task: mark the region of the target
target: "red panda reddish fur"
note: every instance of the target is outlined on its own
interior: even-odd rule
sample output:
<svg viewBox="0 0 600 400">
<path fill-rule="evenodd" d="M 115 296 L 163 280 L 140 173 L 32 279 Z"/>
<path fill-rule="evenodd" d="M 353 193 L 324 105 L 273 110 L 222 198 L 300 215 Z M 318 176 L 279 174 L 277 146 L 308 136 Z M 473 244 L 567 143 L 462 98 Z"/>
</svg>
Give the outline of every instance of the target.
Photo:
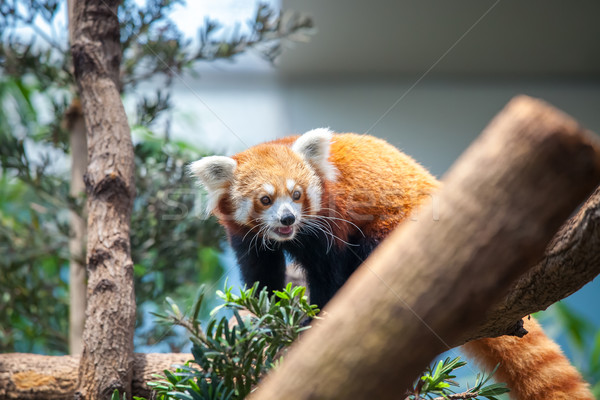
<svg viewBox="0 0 600 400">
<path fill-rule="evenodd" d="M 366 236 L 375 237 L 380 240 L 384 238 L 438 187 L 438 182 L 432 175 L 409 156 L 401 152 L 383 140 L 371 136 L 347 133 L 334 135 L 331 144 L 330 162 L 338 169 L 338 176 L 335 182 L 323 182 L 325 194 L 322 206 L 335 210 L 335 214 L 356 224 Z M 237 174 L 248 180 L 246 170 L 251 169 L 262 169 L 266 175 L 272 172 L 273 166 L 269 164 L 276 157 L 287 156 L 285 161 L 277 160 L 277 170 L 298 168 L 295 158 L 291 157 L 289 148 L 300 136 L 290 136 L 256 146 L 231 157 L 238 162 Z M 349 234 L 356 233 L 353 225 L 340 224 L 332 226 L 337 236 L 346 240 Z M 236 228 L 229 218 L 223 218 L 223 224 Z M 232 209 L 223 202 L 221 211 L 225 213 Z M 343 242 L 338 241 L 337 245 L 344 246 Z M 246 184 L 252 187 L 252 181 Z M 256 203 L 255 208 L 261 207 Z"/>
<path fill-rule="evenodd" d="M 283 288 L 285 276 L 285 251 L 304 269 L 311 294 L 311 302 L 322 308 L 349 276 L 387 235 L 413 212 L 439 187 L 439 182 L 422 166 L 383 140 L 368 135 L 346 134 L 332 134 L 327 130 L 315 130 L 304 135 L 315 135 L 315 140 L 299 150 L 294 148 L 303 136 L 292 136 L 255 146 L 231 157 L 214 157 L 189 168 L 210 191 L 218 194 L 213 211 L 226 229 L 246 283 L 251 286 L 256 280 L 270 289 Z M 558 346 L 547 337 L 535 321 L 527 319 L 524 326 L 530 331 L 524 338 L 506 337 L 477 340 L 464 346 L 465 350 L 479 360 L 489 369 L 500 363 L 496 377 L 512 390 L 511 399 L 527 400 L 593 399 L 587 385 L 561 352 Z M 314 236 L 309 232 L 302 232 L 301 221 L 295 240 L 268 242 L 263 247 L 252 241 L 261 233 L 257 227 L 272 204 L 261 204 L 264 195 L 273 200 L 283 197 L 288 198 L 290 210 L 295 206 L 304 210 L 297 219 L 328 218 L 331 235 Z M 317 208 L 308 197 L 308 188 L 317 184 L 320 195 L 319 211 L 311 217 L 309 210 Z M 304 195 L 295 202 L 290 201 L 291 191 L 287 186 L 290 178 Z M 247 218 L 234 217 L 240 204 L 247 208 L 243 213 Z"/>
</svg>

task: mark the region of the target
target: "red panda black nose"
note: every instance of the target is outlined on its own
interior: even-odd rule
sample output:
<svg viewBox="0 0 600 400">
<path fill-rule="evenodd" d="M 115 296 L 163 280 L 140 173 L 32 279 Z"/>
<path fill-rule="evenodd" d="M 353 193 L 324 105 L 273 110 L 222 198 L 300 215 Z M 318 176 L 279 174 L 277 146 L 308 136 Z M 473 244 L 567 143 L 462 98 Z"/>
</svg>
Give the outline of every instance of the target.
<svg viewBox="0 0 600 400">
<path fill-rule="evenodd" d="M 294 215 L 290 213 L 285 213 L 280 219 L 281 224 L 288 226 L 292 225 L 295 221 L 295 217 Z"/>
</svg>

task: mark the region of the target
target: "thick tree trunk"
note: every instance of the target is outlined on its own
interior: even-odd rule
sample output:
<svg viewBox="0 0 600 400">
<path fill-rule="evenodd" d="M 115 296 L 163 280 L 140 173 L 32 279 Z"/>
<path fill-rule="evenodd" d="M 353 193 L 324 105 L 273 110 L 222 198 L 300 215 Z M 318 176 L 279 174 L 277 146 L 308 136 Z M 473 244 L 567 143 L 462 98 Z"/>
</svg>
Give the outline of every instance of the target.
<svg viewBox="0 0 600 400">
<path fill-rule="evenodd" d="M 458 343 L 465 330 L 475 329 L 484 314 L 505 295 L 513 280 L 541 258 L 552 234 L 600 180 L 600 151 L 570 118 L 538 101 L 522 97 L 514 100 L 492 121 L 484 133 L 463 155 L 444 179 L 444 185 L 439 195 L 439 220 L 424 218 L 404 224 L 389 237 L 359 269 L 326 307 L 328 316 L 302 338 L 289 353 L 284 363 L 261 383 L 253 399 L 352 399 L 398 398 L 435 355 Z M 421 215 L 432 215 L 430 204 Z"/>
<path fill-rule="evenodd" d="M 86 244 L 86 222 L 84 218 L 85 210 L 80 213 L 70 210 L 70 229 L 69 250 L 70 254 L 69 277 L 69 351 L 71 355 L 80 355 L 83 350 L 83 332 L 85 320 L 86 294 L 85 248 Z M 80 197 L 85 191 L 84 177 L 87 167 L 87 145 L 85 124 L 79 100 L 75 98 L 66 116 L 70 140 L 71 158 L 71 170 L 70 195 L 75 198 Z"/>
<path fill-rule="evenodd" d="M 77 387 L 77 380 L 80 356 L 46 356 L 30 354 L 10 353 L 0 355 L 0 399 L 40 400 L 57 399 L 72 400 Z M 139 354 L 134 354 L 133 372 L 132 395 L 150 398 L 151 390 L 145 383 L 154 379 L 153 374 L 161 374 L 166 369 L 172 369 L 172 365 L 181 365 L 192 358 L 191 354 Z"/>
<path fill-rule="evenodd" d="M 82 399 L 108 399 L 115 389 L 130 394 L 133 369 L 133 338 L 135 318 L 135 302 L 133 284 L 133 265 L 130 255 L 130 215 L 135 193 L 133 148 L 127 118 L 119 95 L 118 82 L 120 59 L 119 24 L 117 16 L 118 0 L 79 0 L 74 3 L 72 21 L 73 40 L 71 46 L 75 75 L 83 108 L 87 131 L 89 163 L 85 180 L 88 199 L 88 222 L 87 267 L 88 275 L 86 320 L 84 332 L 84 348 L 79 369 L 79 380 L 76 397 Z"/>
<path fill-rule="evenodd" d="M 69 250 L 70 254 L 69 279 L 69 293 L 70 297 L 69 310 L 69 351 L 71 355 L 80 355 L 83 350 L 83 332 L 85 320 L 86 294 L 85 252 L 86 244 L 86 228 L 85 209 L 80 213 L 70 211 L 70 231 Z M 75 198 L 81 196 L 85 191 L 84 177 L 87 167 L 87 143 L 85 122 L 79 98 L 75 97 L 65 116 L 66 127 L 69 132 L 71 155 L 71 168 L 70 195 Z M 74 43 L 74 26 L 70 23 L 73 19 L 74 0 L 68 0 L 69 42 Z"/>
</svg>

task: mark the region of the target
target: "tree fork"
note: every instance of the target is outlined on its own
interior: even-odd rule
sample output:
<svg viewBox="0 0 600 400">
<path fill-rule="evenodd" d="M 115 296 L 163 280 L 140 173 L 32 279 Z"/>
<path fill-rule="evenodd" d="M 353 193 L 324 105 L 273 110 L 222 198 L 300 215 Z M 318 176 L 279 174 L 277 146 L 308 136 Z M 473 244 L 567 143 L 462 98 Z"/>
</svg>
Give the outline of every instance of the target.
<svg viewBox="0 0 600 400">
<path fill-rule="evenodd" d="M 600 179 L 600 148 L 571 118 L 543 103 L 523 96 L 512 100 L 454 165 L 445 178 L 437 200 L 439 220 L 425 218 L 403 224 L 382 243 L 325 308 L 328 315 L 293 346 L 283 364 L 262 382 L 252 399 L 355 399 L 392 398 L 401 395 L 436 354 L 458 344 L 465 331 L 476 329 L 486 311 L 503 297 L 514 280 L 540 259 L 552 235 L 578 204 L 597 186 Z M 421 215 L 432 215 L 432 204 L 425 206 Z"/>
<path fill-rule="evenodd" d="M 133 283 L 133 265 L 130 254 L 129 239 L 131 209 L 135 195 L 134 177 L 134 157 L 128 122 L 119 94 L 119 70 L 121 55 L 117 12 L 119 1 L 111 0 L 78 0 L 73 2 L 71 47 L 75 76 L 82 104 L 87 132 L 88 154 L 88 165 L 85 182 L 88 199 L 88 222 L 87 263 L 88 277 L 86 319 L 83 337 L 84 348 L 79 367 L 79 378 L 75 397 L 81 399 L 108 399 L 115 389 L 130 395 L 133 372 L 133 338 L 135 319 L 135 301 Z"/>
</svg>

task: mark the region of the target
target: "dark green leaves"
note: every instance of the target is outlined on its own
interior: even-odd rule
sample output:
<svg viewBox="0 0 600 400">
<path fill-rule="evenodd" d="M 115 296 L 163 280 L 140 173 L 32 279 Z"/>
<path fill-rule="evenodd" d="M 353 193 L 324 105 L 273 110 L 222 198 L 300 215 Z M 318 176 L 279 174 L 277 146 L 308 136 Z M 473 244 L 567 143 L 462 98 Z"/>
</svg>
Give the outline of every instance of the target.
<svg viewBox="0 0 600 400">
<path fill-rule="evenodd" d="M 457 357 L 453 359 L 447 358 L 436 363 L 434 368 L 429 367 L 420 378 L 407 399 L 418 400 L 418 399 L 449 398 L 472 399 L 485 398 L 489 400 L 498 400 L 496 396 L 506 393 L 509 391 L 505 384 L 499 383 L 495 383 L 486 385 L 494 374 L 497 368 L 486 376 L 485 374 L 477 374 L 476 381 L 474 386 L 459 394 L 455 393 L 452 387 L 458 387 L 458 385 L 453 379 L 455 378 L 454 371 L 468 364 Z"/>
<path fill-rule="evenodd" d="M 224 291 L 218 291 L 219 295 L 225 303 L 212 311 L 210 320 L 204 324 L 196 318 L 205 296 L 202 291 L 198 295 L 189 318 L 184 316 L 177 305 L 170 301 L 170 306 L 166 314 L 160 316 L 163 322 L 180 325 L 186 328 L 191 337 L 194 362 L 178 368 L 173 372 L 167 371 L 160 381 L 149 383 L 151 387 L 157 391 L 160 399 L 241 399 L 248 395 L 268 370 L 272 368 L 280 359 L 285 350 L 298 336 L 301 332 L 309 327 L 305 325 L 309 318 L 316 317 L 317 308 L 308 304 L 304 287 L 294 287 L 290 284 L 282 291 L 269 295 L 265 289 L 259 291 L 256 283 L 252 288 L 241 291 L 240 295 L 233 294 L 233 288 L 226 285 Z M 233 314 L 233 325 L 227 317 L 217 317 L 220 310 L 226 310 Z M 206 326 L 204 330 L 200 329 L 202 325 Z"/>
</svg>

